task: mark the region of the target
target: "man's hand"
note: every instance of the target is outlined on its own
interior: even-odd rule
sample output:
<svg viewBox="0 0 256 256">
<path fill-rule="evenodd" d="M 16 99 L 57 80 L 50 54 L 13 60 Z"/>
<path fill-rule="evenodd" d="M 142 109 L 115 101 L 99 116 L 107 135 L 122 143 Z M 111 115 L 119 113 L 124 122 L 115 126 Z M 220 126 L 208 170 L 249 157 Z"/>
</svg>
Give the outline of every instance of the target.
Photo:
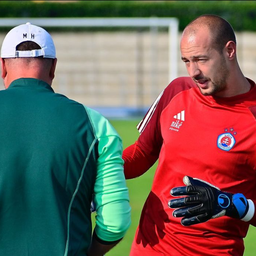
<svg viewBox="0 0 256 256">
<path fill-rule="evenodd" d="M 185 226 L 201 223 L 207 221 L 212 218 L 220 217 L 226 215 L 234 218 L 243 219 L 247 215 L 249 207 L 249 203 L 243 194 L 233 194 L 221 191 L 216 187 L 211 184 L 201 180 L 185 176 L 183 180 L 186 186 L 182 187 L 176 187 L 171 190 L 171 195 L 176 196 L 186 196 L 184 197 L 170 200 L 168 204 L 170 208 L 178 208 L 173 213 L 173 217 L 182 217 L 181 224 Z M 254 213 L 254 204 L 251 202 L 249 202 L 253 204 L 253 215 Z M 248 221 L 247 219 L 244 221 Z"/>
</svg>

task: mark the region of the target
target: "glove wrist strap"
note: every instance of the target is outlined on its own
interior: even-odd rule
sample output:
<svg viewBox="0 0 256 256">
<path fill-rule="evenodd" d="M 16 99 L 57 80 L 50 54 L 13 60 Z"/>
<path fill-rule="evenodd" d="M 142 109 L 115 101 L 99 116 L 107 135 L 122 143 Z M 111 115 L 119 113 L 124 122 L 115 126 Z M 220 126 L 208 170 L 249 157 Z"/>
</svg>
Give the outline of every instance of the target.
<svg viewBox="0 0 256 256">
<path fill-rule="evenodd" d="M 246 200 L 248 201 L 248 210 L 246 214 L 241 220 L 245 221 L 246 222 L 250 221 L 254 215 L 255 211 L 255 206 L 252 200 L 250 199 Z"/>
</svg>

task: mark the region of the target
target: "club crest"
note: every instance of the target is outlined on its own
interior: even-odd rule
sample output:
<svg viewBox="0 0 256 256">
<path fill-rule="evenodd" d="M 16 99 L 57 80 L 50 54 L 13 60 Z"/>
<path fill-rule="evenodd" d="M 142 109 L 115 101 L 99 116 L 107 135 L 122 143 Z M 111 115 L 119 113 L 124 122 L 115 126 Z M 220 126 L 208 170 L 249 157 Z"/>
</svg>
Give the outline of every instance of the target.
<svg viewBox="0 0 256 256">
<path fill-rule="evenodd" d="M 220 150 L 228 151 L 232 149 L 236 142 L 236 141 L 234 137 L 231 132 L 227 132 L 225 133 L 224 133 L 218 136 L 217 143 L 218 148 L 222 149 Z"/>
</svg>

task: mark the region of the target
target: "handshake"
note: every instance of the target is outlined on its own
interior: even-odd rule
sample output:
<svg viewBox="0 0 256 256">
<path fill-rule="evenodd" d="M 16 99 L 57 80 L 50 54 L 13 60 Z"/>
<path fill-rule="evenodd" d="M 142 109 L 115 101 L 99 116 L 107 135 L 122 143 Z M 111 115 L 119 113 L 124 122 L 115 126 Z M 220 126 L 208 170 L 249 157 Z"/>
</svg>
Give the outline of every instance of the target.
<svg viewBox="0 0 256 256">
<path fill-rule="evenodd" d="M 172 196 L 179 196 L 179 198 L 170 200 L 168 204 L 170 208 L 177 208 L 173 213 L 173 217 L 181 217 L 181 225 L 188 226 L 208 221 L 209 219 L 223 216 L 227 216 L 248 221 L 253 217 L 255 209 L 254 203 L 249 199 L 248 201 L 243 194 L 240 193 L 234 194 L 220 191 L 219 189 L 211 184 L 199 179 L 188 177 L 190 176 L 185 176 L 183 180 L 186 186 L 173 188 L 170 192 Z"/>
</svg>

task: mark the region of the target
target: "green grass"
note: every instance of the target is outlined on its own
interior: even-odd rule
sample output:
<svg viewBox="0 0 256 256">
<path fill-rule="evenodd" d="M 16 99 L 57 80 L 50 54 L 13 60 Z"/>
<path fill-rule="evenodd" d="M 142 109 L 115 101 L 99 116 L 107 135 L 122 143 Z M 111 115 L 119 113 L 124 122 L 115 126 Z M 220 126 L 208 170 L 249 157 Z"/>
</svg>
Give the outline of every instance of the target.
<svg viewBox="0 0 256 256">
<path fill-rule="evenodd" d="M 123 240 L 114 248 L 106 255 L 109 256 L 128 256 L 133 239 L 139 220 L 142 208 L 148 194 L 150 190 L 151 186 L 156 165 L 155 165 L 146 173 L 140 177 L 132 180 L 127 180 L 127 185 L 129 190 L 130 196 L 130 202 L 132 209 L 132 224 Z M 111 122 L 121 137 L 123 141 L 123 146 L 124 148 L 128 146 L 133 143 L 138 138 L 138 132 L 136 126 L 140 120 L 134 120 L 128 121 L 122 120 L 112 120 Z M 245 251 L 244 256 L 256 256 L 256 245 L 255 241 L 256 233 L 256 228 L 251 227 L 245 240 Z"/>
</svg>

